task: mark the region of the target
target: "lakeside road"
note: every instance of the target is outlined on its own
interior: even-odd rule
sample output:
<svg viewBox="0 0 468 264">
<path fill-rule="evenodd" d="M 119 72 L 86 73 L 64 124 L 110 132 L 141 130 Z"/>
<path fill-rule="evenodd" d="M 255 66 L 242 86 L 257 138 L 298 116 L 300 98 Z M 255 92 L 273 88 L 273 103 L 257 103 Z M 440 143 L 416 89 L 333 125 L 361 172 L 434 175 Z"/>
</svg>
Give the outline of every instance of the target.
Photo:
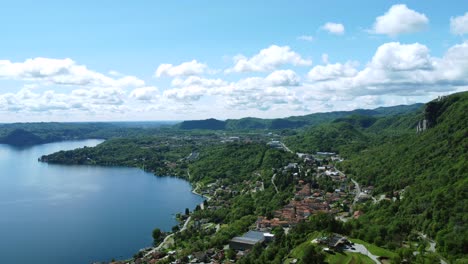
<svg viewBox="0 0 468 264">
<path fill-rule="evenodd" d="M 189 223 L 191 219 L 191 216 L 189 216 L 185 221 L 182 228 L 178 231 L 167 236 L 165 238 L 159 245 L 151 250 L 145 254 L 145 258 L 146 257 L 152 254 L 158 250 L 165 246 L 166 243 L 168 243 L 168 240 L 174 236 L 174 234 L 181 232 L 186 230 Z M 192 193 L 203 197 L 207 199 L 207 201 L 211 200 L 211 197 L 198 193 L 199 186 L 198 182 L 195 187 L 192 191 Z M 203 201 L 200 205 L 200 207 L 203 211 L 205 209 L 204 207 L 204 203 Z M 190 177 L 190 173 L 188 172 L 189 177 Z"/>
<path fill-rule="evenodd" d="M 165 237 L 165 238 L 159 245 L 148 252 L 144 255 L 146 257 L 152 254 L 163 247 L 168 241 L 171 238 L 177 233 L 181 232 L 187 229 L 188 224 L 191 219 L 191 216 L 189 216 L 185 221 L 183 226 L 180 230 Z"/>
</svg>

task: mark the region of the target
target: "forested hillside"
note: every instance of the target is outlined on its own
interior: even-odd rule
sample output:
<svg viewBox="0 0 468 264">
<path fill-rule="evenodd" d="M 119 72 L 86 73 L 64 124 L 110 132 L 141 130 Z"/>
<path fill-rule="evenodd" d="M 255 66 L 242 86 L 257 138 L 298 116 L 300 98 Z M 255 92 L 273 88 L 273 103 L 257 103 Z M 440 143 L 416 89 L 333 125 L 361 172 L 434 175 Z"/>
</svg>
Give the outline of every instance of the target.
<svg viewBox="0 0 468 264">
<path fill-rule="evenodd" d="M 285 118 L 269 119 L 252 118 L 250 117 L 238 119 L 229 119 L 224 121 L 213 119 L 184 121 L 174 127 L 188 130 L 197 129 L 220 130 L 224 129 L 229 130 L 242 130 L 265 129 L 293 129 L 318 125 L 331 122 L 338 118 L 347 117 L 353 115 L 372 117 L 377 117 L 399 115 L 413 112 L 422 107 L 422 104 L 413 104 L 411 105 L 403 105 L 388 107 L 382 107 L 372 110 L 360 109 L 349 111 L 339 111 L 323 113 L 318 113 L 302 116 L 294 116 Z"/>
<path fill-rule="evenodd" d="M 24 146 L 67 140 L 87 139 L 91 138 L 106 139 L 118 137 L 126 137 L 150 135 L 160 131 L 165 126 L 171 125 L 174 123 L 162 122 L 124 122 L 88 123 L 68 123 L 42 122 L 40 123 L 22 123 L 0 124 L 0 143 L 13 145 Z"/>
<path fill-rule="evenodd" d="M 369 136 L 364 134 L 364 133 L 354 126 L 346 122 L 334 122 L 310 128 L 293 136 L 286 139 L 286 144 L 291 148 L 298 152 L 307 153 L 314 153 L 320 151 L 345 153 L 358 151 L 366 147 L 369 141 Z"/>
<path fill-rule="evenodd" d="M 407 237 L 421 232 L 436 239 L 438 252 L 453 260 L 465 256 L 468 250 L 468 230 L 466 226 L 468 205 L 468 93 L 464 92 L 432 101 L 419 111 L 405 114 L 385 117 L 353 116 L 337 119 L 331 123 L 309 128 L 286 140 L 291 149 L 302 152 L 331 151 L 340 153 L 347 158 L 340 165 L 345 173 L 365 186 L 373 186 L 375 195 L 384 194 L 395 202 L 385 201 L 377 203 L 368 203 L 360 209 L 366 213 L 356 221 L 352 221 L 352 235 L 380 245 L 393 248 L 400 247 Z M 416 133 L 416 127 L 426 119 L 427 128 L 423 131 Z"/>
<path fill-rule="evenodd" d="M 466 255 L 468 247 L 467 211 L 468 205 L 468 93 L 461 93 L 428 103 L 423 117 L 429 120 L 430 128 L 420 133 L 415 132 L 400 137 L 389 142 L 383 142 L 357 154 L 343 164 L 343 168 L 350 176 L 367 185 L 374 185 L 376 193 L 385 193 L 389 196 L 398 198 L 395 202 L 384 202 L 362 208 L 369 213 L 361 218 L 357 224 L 361 227 L 354 229 L 359 236 L 364 236 L 372 241 L 380 244 L 384 243 L 397 242 L 398 238 L 389 239 L 389 236 L 408 235 L 412 229 L 423 232 L 436 239 L 438 244 L 437 250 L 452 259 Z"/>
<path fill-rule="evenodd" d="M 250 143 L 246 144 L 225 144 L 214 146 L 203 151 L 199 160 L 191 164 L 189 168 L 192 176 L 191 180 L 196 181 L 202 180 L 206 182 L 211 182 L 217 179 L 227 180 L 227 182 L 237 182 L 241 180 L 246 180 L 250 179 L 253 171 L 257 171 L 267 170 L 271 172 L 271 169 L 285 165 L 296 158 L 293 154 L 269 148 L 265 144 Z"/>
</svg>

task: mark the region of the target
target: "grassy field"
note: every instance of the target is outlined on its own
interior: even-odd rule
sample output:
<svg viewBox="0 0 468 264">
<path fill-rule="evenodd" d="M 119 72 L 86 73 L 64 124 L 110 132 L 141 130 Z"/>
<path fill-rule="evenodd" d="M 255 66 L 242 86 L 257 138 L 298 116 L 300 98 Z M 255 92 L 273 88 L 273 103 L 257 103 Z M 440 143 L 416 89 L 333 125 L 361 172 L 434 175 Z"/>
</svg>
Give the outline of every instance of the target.
<svg viewBox="0 0 468 264">
<path fill-rule="evenodd" d="M 329 253 L 325 253 L 326 259 L 324 260 L 328 263 L 359 264 L 359 263 L 368 264 L 374 264 L 374 262 L 368 257 L 364 255 L 359 253 L 344 252 L 338 253 L 340 252 L 334 252 L 333 254 Z M 284 263 L 288 264 L 294 259 L 301 259 L 306 247 L 310 244 L 312 240 L 325 235 L 320 232 L 315 232 L 310 234 L 307 240 L 303 243 L 293 249 Z M 362 243 L 358 240 L 356 243 Z M 381 249 L 375 246 L 377 249 Z"/>
<path fill-rule="evenodd" d="M 362 254 L 358 253 L 351 253 L 347 252 L 341 253 L 335 252 L 334 254 L 326 253 L 326 262 L 329 263 L 351 264 L 361 264 L 359 263 L 368 264 L 375 264 L 373 260 L 366 256 Z"/>
</svg>

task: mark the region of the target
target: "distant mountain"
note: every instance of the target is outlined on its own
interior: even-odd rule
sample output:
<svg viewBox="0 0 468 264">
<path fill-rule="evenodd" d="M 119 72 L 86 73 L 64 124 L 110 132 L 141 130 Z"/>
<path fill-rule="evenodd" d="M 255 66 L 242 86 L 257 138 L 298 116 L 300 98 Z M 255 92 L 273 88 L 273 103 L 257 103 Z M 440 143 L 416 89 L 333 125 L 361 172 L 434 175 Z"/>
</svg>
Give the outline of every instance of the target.
<svg viewBox="0 0 468 264">
<path fill-rule="evenodd" d="M 44 140 L 38 136 L 32 133 L 22 129 L 16 129 L 12 131 L 7 135 L 2 138 L 0 138 L 0 143 L 8 144 L 13 145 L 20 146 L 24 146 L 38 144 L 44 143 Z"/>
<path fill-rule="evenodd" d="M 184 121 L 177 125 L 175 126 L 178 128 L 186 130 L 202 129 L 207 130 L 221 130 L 225 129 L 226 125 L 226 123 L 227 122 L 218 120 L 212 118 L 210 119 L 202 120 Z"/>
<path fill-rule="evenodd" d="M 323 113 L 318 113 L 302 116 L 294 116 L 286 118 L 268 119 L 254 118 L 250 117 L 238 119 L 229 119 L 225 121 L 222 121 L 214 119 L 183 121 L 175 126 L 176 128 L 189 130 L 194 129 L 219 130 L 240 130 L 263 129 L 291 129 L 317 125 L 332 121 L 338 118 L 342 118 L 354 115 L 379 117 L 384 116 L 389 116 L 400 115 L 416 111 L 418 111 L 424 104 L 419 104 L 405 105 L 401 105 L 389 107 L 380 107 L 372 110 L 366 109 L 358 109 L 350 111 L 339 111 Z"/>
</svg>

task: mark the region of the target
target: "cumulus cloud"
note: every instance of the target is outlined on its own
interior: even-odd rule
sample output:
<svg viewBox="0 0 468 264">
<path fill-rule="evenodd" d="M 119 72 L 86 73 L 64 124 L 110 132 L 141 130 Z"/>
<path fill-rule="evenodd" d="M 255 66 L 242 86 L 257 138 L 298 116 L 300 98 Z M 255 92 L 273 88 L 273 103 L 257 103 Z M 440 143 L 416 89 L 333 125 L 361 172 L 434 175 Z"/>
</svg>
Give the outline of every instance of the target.
<svg viewBox="0 0 468 264">
<path fill-rule="evenodd" d="M 300 78 L 294 71 L 290 70 L 278 70 L 274 72 L 273 72 L 265 78 L 265 80 L 269 85 L 274 86 L 296 86 L 300 85 Z"/>
<path fill-rule="evenodd" d="M 355 67 L 358 64 L 354 62 L 347 62 L 343 64 L 339 63 L 323 65 L 316 66 L 309 71 L 307 75 L 308 79 L 314 81 L 324 81 L 339 78 L 354 77 L 358 72 Z"/>
<path fill-rule="evenodd" d="M 339 23 L 328 22 L 322 26 L 321 29 L 328 31 L 329 33 L 337 35 L 341 35 L 345 33 L 345 28 L 343 24 Z"/>
<path fill-rule="evenodd" d="M 208 91 L 205 87 L 197 86 L 192 86 L 194 87 L 189 87 L 177 88 L 166 90 L 163 92 L 163 96 L 166 98 L 177 101 L 187 102 L 198 101 L 201 97 L 205 95 L 209 95 Z"/>
<path fill-rule="evenodd" d="M 376 34 L 384 34 L 389 36 L 394 37 L 401 34 L 412 33 L 420 31 L 424 29 L 428 25 L 429 21 L 425 14 L 419 13 L 409 8 L 403 4 L 398 4 L 392 6 L 384 15 L 377 17 L 375 22 L 371 31 Z"/>
<path fill-rule="evenodd" d="M 422 69 L 430 70 L 433 66 L 429 50 L 426 46 L 418 43 L 404 45 L 397 42 L 390 42 L 382 45 L 378 48 L 371 62 L 372 66 L 378 68 L 386 69 L 394 71 L 408 71 Z"/>
<path fill-rule="evenodd" d="M 468 12 L 466 12 L 463 16 L 451 17 L 450 20 L 450 29 L 453 34 L 460 35 L 468 34 Z"/>
<path fill-rule="evenodd" d="M 199 75 L 204 73 L 207 69 L 208 68 L 206 64 L 201 63 L 196 60 L 192 60 L 192 61 L 182 63 L 178 65 L 168 64 L 161 64 L 157 69 L 155 73 L 156 77 L 164 77 L 162 76 L 173 77 L 184 76 Z"/>
<path fill-rule="evenodd" d="M 172 80 L 171 85 L 174 87 L 184 87 L 197 86 L 201 86 L 206 88 L 217 87 L 222 86 L 227 84 L 228 83 L 223 80 L 218 78 L 216 79 L 212 79 L 202 78 L 198 76 L 191 76 L 185 79 L 181 78 L 176 78 Z"/>
<path fill-rule="evenodd" d="M 123 105 L 126 99 L 126 94 L 122 89 L 113 87 L 106 88 L 96 87 L 97 88 L 85 89 L 77 89 L 72 91 L 71 94 L 70 99 L 75 99 L 79 98 L 83 102 L 88 105 L 93 105 L 97 106 L 102 105 Z"/>
<path fill-rule="evenodd" d="M 300 85 L 300 78 L 293 70 L 278 70 L 273 72 L 265 77 L 250 77 L 231 82 L 229 82 L 219 79 L 205 79 L 198 77 L 190 77 L 186 79 L 176 79 L 172 81 L 173 88 L 163 91 L 164 98 L 189 104 L 200 99 L 205 96 L 215 96 L 222 99 L 227 107 L 233 109 L 247 109 L 252 108 L 264 111 L 269 109 L 277 105 L 287 105 L 292 109 L 300 110 L 305 108 L 300 107 L 301 102 L 294 92 L 290 90 L 290 87 L 296 87 Z"/>
<path fill-rule="evenodd" d="M 309 78 L 313 83 L 307 84 L 313 92 L 319 91 L 324 94 L 336 93 L 353 97 L 381 95 L 415 96 L 426 95 L 431 92 L 435 93 L 457 91 L 461 87 L 468 85 L 468 42 L 456 45 L 447 50 L 442 58 L 432 57 L 427 47 L 419 43 L 409 44 L 403 44 L 396 42 L 382 44 L 378 49 L 370 61 L 362 70 L 350 69 L 349 74 L 345 74 L 344 66 L 340 64 L 334 64 L 313 68 L 309 73 Z"/>
<path fill-rule="evenodd" d="M 257 54 L 250 58 L 248 58 L 242 55 L 239 55 L 234 58 L 235 64 L 233 68 L 226 70 L 227 73 L 236 72 L 260 72 L 271 71 L 276 69 L 281 66 L 289 64 L 296 66 L 307 66 L 312 64 L 311 60 L 304 59 L 297 53 L 291 50 L 290 46 L 283 46 L 271 45 L 269 48 L 263 49 Z"/>
<path fill-rule="evenodd" d="M 134 89 L 130 94 L 130 97 L 137 99 L 137 100 L 148 101 L 154 100 L 159 98 L 159 92 L 158 88 L 153 86 L 148 86 L 150 87 L 143 87 Z"/>
<path fill-rule="evenodd" d="M 23 62 L 12 62 L 8 60 L 0 60 L 0 78 L 7 79 L 11 79 L 27 81 L 39 81 L 52 84 L 59 85 L 90 86 L 109 87 L 134 87 L 143 86 L 145 82 L 133 76 L 125 76 L 118 78 L 113 78 L 98 72 L 90 70 L 85 65 L 80 65 L 70 59 L 54 59 L 37 57 L 39 58 L 28 59 Z"/>
<path fill-rule="evenodd" d="M 15 112 L 21 112 L 25 113 L 30 112 L 40 113 L 45 112 L 62 111 L 85 110 L 84 102 L 79 98 L 70 95 L 54 92 L 56 91 L 49 90 L 42 93 L 36 93 L 27 88 L 24 88 L 15 93 L 0 94 L 0 111 Z"/>
<path fill-rule="evenodd" d="M 250 58 L 242 57 L 237 58 L 236 65 L 231 69 L 240 72 L 268 72 L 254 77 L 249 75 L 238 78 L 231 76 L 224 78 L 206 78 L 199 76 L 179 65 L 163 71 L 159 76 L 173 76 L 169 87 L 160 92 L 157 87 L 148 85 L 136 77 L 128 76 L 119 73 L 103 74 L 91 70 L 69 59 L 59 60 L 38 58 L 23 62 L 0 61 L 0 79 L 19 80 L 23 82 L 23 87 L 19 91 L 0 94 L 0 113 L 18 113 L 24 116 L 34 115 L 39 117 L 75 114 L 81 116 L 91 114 L 100 118 L 106 118 L 114 113 L 151 113 L 147 111 L 170 111 L 189 114 L 194 111 L 207 111 L 206 114 L 215 115 L 220 112 L 237 113 L 241 115 L 252 113 L 262 116 L 293 114 L 298 111 L 348 110 L 359 107 L 373 107 L 416 98 L 420 101 L 427 100 L 428 96 L 468 90 L 468 41 L 449 47 L 443 56 L 432 56 L 428 47 L 419 43 L 406 44 L 397 42 L 391 42 L 380 45 L 366 63 L 361 65 L 354 61 L 330 63 L 327 54 L 322 55 L 323 65 L 312 67 L 308 73 L 303 76 L 290 69 L 277 69 L 285 65 L 310 65 L 310 61 L 304 59 L 288 47 L 270 46 Z M 58 85 L 71 85 L 67 89 L 50 91 Z M 208 73 L 208 69 L 204 68 L 200 73 Z"/>
</svg>

